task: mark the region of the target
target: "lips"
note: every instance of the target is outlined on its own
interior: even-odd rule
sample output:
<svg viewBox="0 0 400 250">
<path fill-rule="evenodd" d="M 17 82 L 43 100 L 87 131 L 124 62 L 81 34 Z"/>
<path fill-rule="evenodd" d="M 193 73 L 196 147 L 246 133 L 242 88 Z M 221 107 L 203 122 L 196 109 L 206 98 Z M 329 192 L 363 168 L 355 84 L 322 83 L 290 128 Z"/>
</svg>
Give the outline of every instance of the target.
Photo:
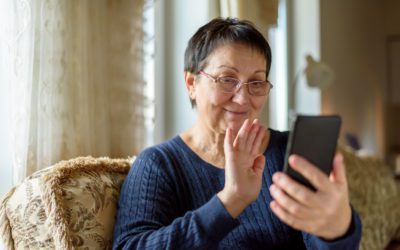
<svg viewBox="0 0 400 250">
<path fill-rule="evenodd" d="M 244 111 L 232 110 L 224 109 L 227 113 L 235 115 L 247 115 L 248 113 L 248 111 Z"/>
</svg>

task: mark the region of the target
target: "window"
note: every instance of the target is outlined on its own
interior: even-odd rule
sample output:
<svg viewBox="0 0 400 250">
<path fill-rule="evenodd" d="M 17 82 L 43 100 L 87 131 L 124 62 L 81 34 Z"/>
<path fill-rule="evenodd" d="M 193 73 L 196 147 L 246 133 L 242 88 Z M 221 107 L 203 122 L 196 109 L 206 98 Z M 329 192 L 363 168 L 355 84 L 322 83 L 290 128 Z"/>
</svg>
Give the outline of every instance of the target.
<svg viewBox="0 0 400 250">
<path fill-rule="evenodd" d="M 144 37 L 144 79 L 146 83 L 145 88 L 145 94 L 147 98 L 148 102 L 146 106 L 144 114 L 146 134 L 145 139 L 145 146 L 149 146 L 154 144 L 155 138 L 154 134 L 155 132 L 154 120 L 155 120 L 155 71 L 154 72 L 155 64 L 155 0 L 148 0 L 145 1 L 143 17 Z"/>
<path fill-rule="evenodd" d="M 270 94 L 269 107 L 269 114 L 270 119 L 269 124 L 270 127 L 278 130 L 287 130 L 288 128 L 288 77 L 288 71 L 287 67 L 288 63 L 287 56 L 287 29 L 286 0 L 280 0 L 279 5 L 277 26 L 269 30 L 269 40 L 273 56 L 273 62 L 270 75 L 271 80 L 274 85 L 274 87 Z"/>
<path fill-rule="evenodd" d="M 0 1 L 0 117 L 2 117 L 0 124 L 0 174 L 0 197 L 4 195 L 12 186 L 12 156 L 11 147 L 12 143 L 10 114 L 9 112 L 10 108 L 9 87 L 10 82 L 6 82 L 6 73 L 8 72 L 6 59 L 9 52 L 8 41 L 6 37 L 7 32 L 6 28 L 9 27 L 7 22 L 9 13 L 7 13 L 8 6 L 6 5 L 12 3 L 9 1 Z"/>
</svg>

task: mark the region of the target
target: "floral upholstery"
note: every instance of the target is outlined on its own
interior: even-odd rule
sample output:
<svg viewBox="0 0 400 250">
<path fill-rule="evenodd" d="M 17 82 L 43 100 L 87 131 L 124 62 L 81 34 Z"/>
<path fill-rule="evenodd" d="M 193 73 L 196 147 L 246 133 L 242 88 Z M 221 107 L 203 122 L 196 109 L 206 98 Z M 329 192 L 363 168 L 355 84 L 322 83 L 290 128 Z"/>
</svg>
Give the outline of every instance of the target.
<svg viewBox="0 0 400 250">
<path fill-rule="evenodd" d="M 0 237 L 3 241 L 4 247 L 10 249 L 111 249 L 113 228 L 120 187 L 131 165 L 131 161 L 127 159 L 122 160 L 103 158 L 82 157 L 67 161 L 60 162 L 52 167 L 38 172 L 28 178 L 20 185 L 8 193 L 4 198 L 0 207 Z"/>
<path fill-rule="evenodd" d="M 16 249 L 27 249 L 31 248 L 36 249 L 54 249 L 53 239 L 46 224 L 47 217 L 41 195 L 40 178 L 52 169 L 48 168 L 37 172 L 28 178 L 20 185 L 9 192 L 7 203 L 3 202 L 1 221 L 2 227 L 8 226 L 12 237 L 8 239 L 7 249 L 15 248 Z M 4 235 L 3 229 L 1 232 Z"/>
</svg>

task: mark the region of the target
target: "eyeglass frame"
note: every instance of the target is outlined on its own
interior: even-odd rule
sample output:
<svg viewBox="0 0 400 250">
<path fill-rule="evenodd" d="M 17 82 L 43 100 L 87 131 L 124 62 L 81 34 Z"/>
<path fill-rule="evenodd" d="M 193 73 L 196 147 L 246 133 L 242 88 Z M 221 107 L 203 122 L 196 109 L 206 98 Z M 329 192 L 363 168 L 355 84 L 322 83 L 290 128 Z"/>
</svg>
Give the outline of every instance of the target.
<svg viewBox="0 0 400 250">
<path fill-rule="evenodd" d="M 214 83 L 218 83 L 220 85 L 219 79 L 224 78 L 228 78 L 234 80 L 238 81 L 237 82 L 233 91 L 229 91 L 229 92 L 225 90 L 221 87 L 221 90 L 225 93 L 234 93 L 238 91 L 244 85 L 248 85 L 256 82 L 257 83 L 265 83 L 269 84 L 269 90 L 267 87 L 267 90 L 265 94 L 261 95 L 256 95 L 251 93 L 249 85 L 247 88 L 248 93 L 253 96 L 264 96 L 268 95 L 270 91 L 273 87 L 273 85 L 270 81 L 266 80 L 261 80 L 255 81 L 245 82 L 233 77 L 224 76 L 222 77 L 214 77 L 211 75 L 207 73 L 202 70 L 201 70 L 197 73 L 204 76 L 214 81 Z"/>
</svg>

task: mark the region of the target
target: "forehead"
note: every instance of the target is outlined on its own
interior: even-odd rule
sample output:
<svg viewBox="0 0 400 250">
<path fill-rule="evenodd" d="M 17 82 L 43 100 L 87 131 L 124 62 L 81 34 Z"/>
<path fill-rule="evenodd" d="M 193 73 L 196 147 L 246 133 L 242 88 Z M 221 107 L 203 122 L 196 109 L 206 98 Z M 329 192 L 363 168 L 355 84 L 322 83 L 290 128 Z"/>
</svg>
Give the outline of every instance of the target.
<svg viewBox="0 0 400 250">
<path fill-rule="evenodd" d="M 249 45 L 238 43 L 231 43 L 227 44 L 223 44 L 217 47 L 206 59 L 206 66 L 214 67 L 218 67 L 222 65 L 229 66 L 245 68 L 256 68 L 259 70 L 265 70 L 266 66 L 266 59 L 263 53 Z"/>
</svg>

